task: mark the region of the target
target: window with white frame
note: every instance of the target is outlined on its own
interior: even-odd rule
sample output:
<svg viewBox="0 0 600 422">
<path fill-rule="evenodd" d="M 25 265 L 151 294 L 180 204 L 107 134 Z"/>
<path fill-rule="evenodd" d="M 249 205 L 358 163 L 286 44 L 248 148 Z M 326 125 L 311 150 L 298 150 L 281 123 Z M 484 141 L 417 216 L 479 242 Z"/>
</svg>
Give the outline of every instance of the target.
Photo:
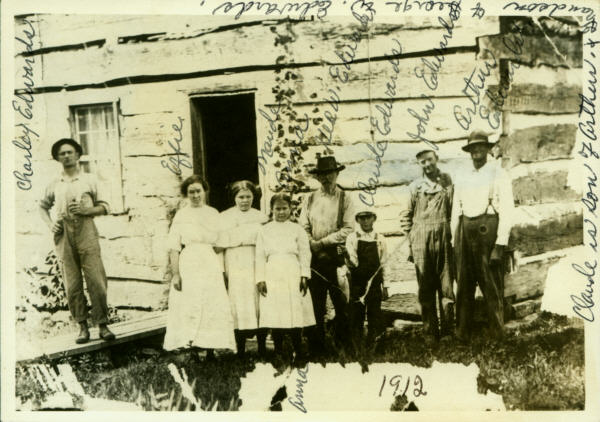
<svg viewBox="0 0 600 422">
<path fill-rule="evenodd" d="M 84 172 L 96 174 L 103 190 L 107 195 L 112 214 L 122 212 L 124 208 L 119 133 L 117 103 L 103 103 L 99 104 L 75 106 L 70 107 L 73 136 L 82 146 L 83 154 L 80 159 L 80 165 Z"/>
</svg>

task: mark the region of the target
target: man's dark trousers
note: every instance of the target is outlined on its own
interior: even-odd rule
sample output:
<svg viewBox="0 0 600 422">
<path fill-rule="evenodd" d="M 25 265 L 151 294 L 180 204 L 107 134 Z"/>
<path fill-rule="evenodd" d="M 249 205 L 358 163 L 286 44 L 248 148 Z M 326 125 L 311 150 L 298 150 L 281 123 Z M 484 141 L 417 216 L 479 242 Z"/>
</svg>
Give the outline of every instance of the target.
<svg viewBox="0 0 600 422">
<path fill-rule="evenodd" d="M 330 247 L 313 254 L 311 262 L 312 274 L 308 284 L 312 299 L 316 323 L 316 326 L 307 330 L 308 334 L 311 352 L 315 356 L 322 356 L 325 352 L 325 322 L 327 293 L 329 292 L 335 311 L 334 329 L 335 329 L 334 335 L 337 343 L 345 347 L 349 345 L 350 341 L 348 330 L 347 300 L 342 291 L 338 286 L 337 279 L 337 262 L 336 257 L 337 252 L 335 247 Z"/>
<path fill-rule="evenodd" d="M 475 293 L 476 285 L 479 284 L 487 308 L 489 328 L 493 336 L 499 338 L 503 336 L 504 317 L 503 312 L 503 274 L 504 274 L 502 265 L 491 265 L 490 258 L 497 236 L 498 214 L 484 214 L 476 217 L 461 216 L 455 237 L 455 247 L 457 271 L 457 335 L 460 339 L 467 340 L 471 335 L 475 306 Z"/>
</svg>

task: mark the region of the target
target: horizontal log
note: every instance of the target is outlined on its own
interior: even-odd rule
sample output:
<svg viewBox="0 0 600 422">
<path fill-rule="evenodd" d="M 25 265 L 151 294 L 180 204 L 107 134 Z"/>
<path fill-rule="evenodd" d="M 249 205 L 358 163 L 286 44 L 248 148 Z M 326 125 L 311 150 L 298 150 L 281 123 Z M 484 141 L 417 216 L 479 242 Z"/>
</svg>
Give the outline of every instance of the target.
<svg viewBox="0 0 600 422">
<path fill-rule="evenodd" d="M 108 302 L 112 307 L 130 308 L 137 307 L 141 307 L 153 310 L 158 310 L 162 305 L 166 293 L 168 296 L 169 284 L 157 284 L 145 282 L 133 281 L 109 281 L 107 290 Z"/>
<path fill-rule="evenodd" d="M 119 43 L 149 43 L 167 40 L 180 40 L 201 37 L 207 34 L 242 29 L 246 26 L 272 24 L 285 24 L 286 19 L 276 14 L 265 16 L 246 14 L 234 20 L 233 15 L 222 15 L 218 14 L 209 17 L 198 15 L 84 15 L 79 14 L 61 15 L 46 14 L 30 16 L 26 19 L 37 26 L 39 33 L 44 34 L 44 47 L 55 47 L 75 43 L 86 43 L 107 34 L 116 35 Z M 382 15 L 377 18 L 377 24 L 372 27 L 374 31 L 389 32 L 390 25 L 408 31 L 442 27 L 436 16 L 414 16 L 399 18 L 395 15 Z M 479 28 L 490 28 L 497 33 L 498 17 L 487 16 L 480 20 L 464 16 L 455 24 L 455 28 L 465 28 L 475 32 Z M 349 24 L 355 22 L 353 18 L 332 15 L 327 17 L 327 21 L 335 20 Z M 17 19 L 17 31 L 28 27 L 23 21 Z M 337 35 L 332 31 L 324 31 L 323 36 L 328 38 Z"/>
<path fill-rule="evenodd" d="M 289 35 L 282 24 L 270 25 L 248 25 L 229 30 L 208 32 L 200 37 L 120 44 L 107 43 L 102 46 L 73 51 L 58 51 L 44 55 L 44 78 L 38 86 L 82 86 L 88 84 L 100 84 L 110 81 L 108 85 L 127 84 L 127 80 L 118 81 L 117 79 L 144 75 L 165 75 L 165 63 L 183 77 L 190 77 L 189 73 L 209 71 L 227 71 L 246 70 L 250 67 L 275 65 L 285 52 L 281 43 L 275 43 L 276 35 L 268 26 L 273 26 L 278 33 Z M 356 28 L 351 18 L 332 18 L 327 21 L 293 22 L 295 40 L 288 45 L 295 64 L 341 63 L 334 51 L 348 43 Z M 373 60 L 384 59 L 385 54 L 391 53 L 391 40 L 394 36 L 401 40 L 404 54 L 413 54 L 430 51 L 439 46 L 435 41 L 430 44 L 423 44 L 422 39 L 442 40 L 447 31 L 440 27 L 424 27 L 420 29 L 405 28 L 403 24 L 380 24 L 373 30 L 369 40 L 359 43 L 354 61 L 367 61 L 368 55 Z M 490 28 L 486 20 L 467 20 L 465 24 L 457 23 L 448 47 L 475 46 L 475 37 L 489 33 Z M 162 33 L 158 22 L 153 33 Z M 261 54 L 256 54 L 256 45 L 262 46 Z M 115 32 L 107 32 L 107 38 L 113 39 Z M 211 60 L 198 60 L 198 57 L 211 57 Z M 95 34 L 93 39 L 102 38 L 99 34 Z M 180 23 L 185 30 L 185 20 Z M 96 69 L 93 73 L 88 72 L 90 68 Z"/>
<path fill-rule="evenodd" d="M 580 70 L 576 68 L 554 67 L 541 64 L 536 66 L 521 65 L 517 67 L 516 66 L 511 69 L 513 72 L 511 84 L 518 85 L 539 85 L 551 88 L 557 85 L 570 86 L 582 86 L 582 74 Z"/>
<path fill-rule="evenodd" d="M 500 147 L 502 151 L 503 157 L 508 158 L 514 166 L 518 163 L 570 158 L 575 142 L 577 129 L 577 125 L 567 124 L 561 124 L 557 125 L 535 126 L 527 129 L 523 129 L 512 132 L 509 136 L 500 138 Z"/>
<path fill-rule="evenodd" d="M 511 29 L 513 25 L 517 25 L 522 28 L 523 34 L 540 36 L 549 35 L 553 35 L 567 37 L 576 37 L 580 35 L 581 27 L 575 16 L 561 16 L 559 20 L 550 16 L 539 16 L 536 23 L 533 22 L 531 17 L 525 16 L 502 16 L 502 25 L 504 28 Z M 569 12 L 577 11 L 577 7 L 575 10 L 569 10 Z M 514 10 L 511 7 L 506 10 Z"/>
<path fill-rule="evenodd" d="M 542 64 L 553 66 L 564 66 L 582 68 L 582 38 L 566 38 L 554 36 L 550 36 L 549 39 L 543 36 L 538 36 L 511 34 L 497 34 L 499 35 L 484 36 L 477 39 L 480 47 L 480 58 L 486 60 L 499 59 L 508 59 L 516 62 L 534 66 Z M 553 46 L 554 45 L 561 55 L 556 52 Z M 522 41 L 523 45 L 519 48 L 518 46 Z M 491 56 L 490 51 L 492 52 L 494 57 Z"/>
<path fill-rule="evenodd" d="M 192 148 L 190 123 L 178 119 L 183 117 L 173 112 L 164 112 L 162 113 L 153 113 L 125 116 L 121 119 L 122 123 L 121 128 L 121 153 L 125 160 L 129 157 L 141 155 L 163 157 L 168 154 L 173 154 L 174 150 L 170 143 L 180 148 L 180 152 L 188 154 L 190 163 L 192 160 Z M 180 128 L 180 130 L 173 129 L 173 124 Z M 177 138 L 181 142 L 176 142 Z"/>
<path fill-rule="evenodd" d="M 578 97 L 581 92 L 581 85 L 566 85 L 559 83 L 552 86 L 548 86 L 537 84 L 517 84 L 512 84 L 502 108 L 504 111 L 538 113 L 558 114 L 565 113 L 578 113 L 581 101 Z M 492 87 L 492 92 L 498 92 L 497 88 Z"/>
<path fill-rule="evenodd" d="M 385 124 L 383 116 L 380 110 L 386 105 L 381 101 L 346 103 L 339 104 L 332 136 L 330 143 L 328 130 L 331 126 L 328 120 L 323 119 L 323 114 L 326 109 L 331 114 L 333 110 L 329 106 L 324 110 L 313 114 L 314 105 L 297 106 L 295 110 L 302 118 L 306 113 L 311 120 L 303 138 L 310 144 L 317 145 L 326 142 L 337 145 L 348 145 L 360 142 L 383 141 L 414 141 L 427 149 L 428 144 L 418 138 L 419 132 L 418 125 L 421 125 L 421 133 L 422 137 L 432 143 L 452 141 L 467 138 L 471 130 L 490 130 L 488 123 L 482 119 L 473 119 L 471 127 L 467 130 L 463 129 L 454 118 L 454 107 L 461 107 L 463 111 L 472 103 L 465 97 L 459 98 L 442 98 L 397 100 L 392 103 L 391 116 L 389 120 L 389 129 Z M 424 125 L 415 115 L 429 119 Z M 381 133 L 372 123 L 371 116 L 381 130 Z M 323 120 L 315 123 L 313 119 L 319 117 Z M 371 131 L 375 132 L 371 138 Z"/>
<path fill-rule="evenodd" d="M 520 265 L 516 272 L 506 275 L 504 281 L 504 296 L 506 301 L 511 304 L 543 295 L 549 267 L 555 264 L 559 258 L 556 258 L 545 261 L 534 262 L 526 265 Z"/>
<path fill-rule="evenodd" d="M 538 225 L 529 225 L 512 227 L 509 243 L 524 256 L 537 255 L 549 251 L 567 248 L 573 246 L 579 245 L 583 243 L 583 219 L 581 214 L 575 213 L 553 218 L 543 221 Z"/>
<path fill-rule="evenodd" d="M 459 96 L 464 96 L 463 90 L 465 86 L 464 78 L 468 78 L 474 68 L 475 52 L 446 55 L 441 69 L 437 74 L 437 86 L 434 92 L 425 83 L 423 79 L 415 77 L 415 68 L 421 69 L 424 73 L 426 79 L 431 84 L 432 71 L 423 65 L 423 59 L 431 63 L 436 61 L 433 56 L 401 58 L 398 62 L 399 73 L 396 73 L 391 63 L 387 60 L 380 60 L 363 63 L 353 63 L 351 72 L 348 72 L 348 82 L 342 85 L 342 90 L 339 95 L 342 101 L 355 101 L 371 97 L 377 99 L 388 98 L 387 89 L 387 83 L 391 85 L 396 94 L 391 96 L 398 98 L 418 98 L 424 93 L 430 93 L 436 97 Z M 316 67 L 302 68 L 297 70 L 298 75 L 296 102 L 312 102 L 316 100 L 327 100 L 331 95 L 329 91 L 333 82 L 329 74 L 329 66 L 314 66 Z M 486 80 L 487 85 L 497 84 L 499 79 L 498 67 Z M 392 75 L 396 80 L 391 79 Z"/>
<path fill-rule="evenodd" d="M 338 180 L 338 184 L 344 188 L 351 189 L 358 189 L 369 188 L 369 186 L 393 186 L 407 184 L 422 176 L 422 170 L 419 165 L 411 161 L 407 162 L 402 160 L 390 161 L 384 161 L 381 166 L 378 166 L 375 160 L 366 160 L 356 164 L 348 165 L 344 171 L 340 173 Z M 471 159 L 466 157 L 461 159 L 454 159 L 441 161 L 440 165 L 451 175 L 455 174 L 470 164 Z"/>
<path fill-rule="evenodd" d="M 130 15 L 78 14 L 40 14 L 27 17 L 27 21 L 31 22 L 43 38 L 42 47 L 46 49 L 56 49 L 62 46 L 77 44 L 89 45 L 90 41 L 101 38 L 108 37 L 118 43 L 154 42 L 158 40 L 171 39 L 195 38 L 211 32 L 221 32 L 228 29 L 232 30 L 237 26 L 242 26 L 262 25 L 263 17 L 259 16 L 243 16 L 234 21 L 231 17 L 223 16 L 213 16 L 209 18 L 198 15 Z M 16 27 L 17 32 L 28 28 L 28 24 L 18 20 Z M 141 36 L 146 33 L 146 37 Z"/>
<path fill-rule="evenodd" d="M 562 124 L 577 125 L 579 121 L 579 117 L 577 113 L 571 113 L 550 115 L 542 114 L 535 114 L 517 113 L 505 112 L 504 127 L 504 133 L 511 134 L 515 131 L 530 128 L 530 127 L 556 125 Z"/>
<path fill-rule="evenodd" d="M 47 233 L 43 234 L 23 234 L 15 233 L 15 239 L 14 250 L 19 252 L 14 254 L 14 266 L 16 271 L 20 271 L 24 268 L 29 268 L 35 266 L 41 265 L 50 251 L 54 250 L 55 246 L 51 235 Z"/>
<path fill-rule="evenodd" d="M 421 321 L 421 311 L 416 294 L 397 294 L 392 296 L 381 304 L 382 316 L 386 325 L 392 325 L 393 321 L 397 319 L 404 319 L 414 321 Z"/>
<path fill-rule="evenodd" d="M 162 157 L 128 157 L 123 168 L 123 192 L 125 199 L 125 208 L 129 207 L 130 199 L 139 195 L 146 196 L 175 196 L 179 194 L 179 188 L 181 181 L 176 175 L 166 168 L 161 165 Z"/>
<path fill-rule="evenodd" d="M 396 160 L 417 163 L 416 154 L 425 149 L 423 144 L 419 142 L 392 142 L 382 143 L 378 146 L 376 143 L 370 142 L 360 142 L 350 145 L 341 146 L 337 145 L 327 146 L 329 147 L 310 145 L 303 155 L 307 163 L 311 165 L 316 163 L 316 153 L 325 154 L 329 148 L 340 164 L 348 164 L 357 163 L 366 160 L 372 160 L 375 156 L 373 149 L 377 151 L 384 148 L 381 159 L 385 161 Z M 468 142 L 465 138 L 460 140 L 437 143 L 438 149 L 436 152 L 441 161 L 453 159 L 462 159 L 469 156 L 460 148 Z M 444 161 L 437 164 L 444 172 Z"/>
<path fill-rule="evenodd" d="M 148 237 L 133 237 L 129 238 L 122 238 L 111 240 L 100 239 L 103 263 L 108 277 L 127 278 L 158 281 L 163 279 L 166 262 L 166 259 L 157 262 L 153 261 L 152 248 L 152 238 Z"/>
<path fill-rule="evenodd" d="M 545 172 L 543 171 L 513 179 L 513 193 L 515 204 L 526 205 L 541 203 L 545 203 L 569 201 L 579 198 L 580 194 L 569 186 L 568 178 L 569 174 L 567 170 L 562 170 L 553 172 Z"/>
</svg>

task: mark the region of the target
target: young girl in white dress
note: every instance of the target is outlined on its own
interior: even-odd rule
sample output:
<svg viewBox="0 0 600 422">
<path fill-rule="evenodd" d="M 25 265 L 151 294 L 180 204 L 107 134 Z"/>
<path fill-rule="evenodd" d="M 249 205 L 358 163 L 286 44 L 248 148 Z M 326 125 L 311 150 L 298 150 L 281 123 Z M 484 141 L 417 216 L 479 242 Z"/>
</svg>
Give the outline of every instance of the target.
<svg viewBox="0 0 600 422">
<path fill-rule="evenodd" d="M 258 234 L 256 244 L 256 273 L 257 287 L 260 294 L 260 312 L 259 323 L 260 327 L 271 328 L 276 353 L 281 354 L 284 335 L 290 334 L 297 358 L 303 357 L 302 348 L 302 327 L 314 325 L 315 321 L 311 298 L 307 285 L 307 280 L 310 275 L 311 253 L 307 233 L 300 225 L 289 220 L 291 213 L 291 197 L 285 194 L 277 193 L 271 199 L 270 204 L 273 220 L 262 227 Z"/>
<path fill-rule="evenodd" d="M 195 347 L 208 349 L 207 358 L 214 357 L 213 348 L 234 349 L 233 321 L 227 292 L 224 284 L 222 259 L 216 253 L 214 248 L 221 230 L 220 216 L 217 210 L 205 204 L 208 189 L 208 185 L 200 176 L 192 175 L 181 184 L 181 194 L 189 199 L 189 204 L 177 211 L 170 229 L 168 240 L 169 255 L 171 274 L 171 287 L 169 295 L 167 325 L 163 348 L 169 350 L 187 347 Z"/>
<path fill-rule="evenodd" d="M 252 182 L 244 180 L 233 183 L 230 188 L 234 206 L 221 213 L 223 229 L 219 245 L 225 249 L 225 272 L 228 283 L 228 291 L 234 320 L 235 336 L 238 355 L 243 356 L 245 352 L 245 340 L 256 333 L 258 342 L 258 352 L 261 357 L 265 357 L 267 329 L 259 329 L 258 322 L 259 315 L 258 298 L 255 275 L 255 248 L 258 231 L 268 219 L 262 212 L 251 207 L 257 190 Z"/>
</svg>

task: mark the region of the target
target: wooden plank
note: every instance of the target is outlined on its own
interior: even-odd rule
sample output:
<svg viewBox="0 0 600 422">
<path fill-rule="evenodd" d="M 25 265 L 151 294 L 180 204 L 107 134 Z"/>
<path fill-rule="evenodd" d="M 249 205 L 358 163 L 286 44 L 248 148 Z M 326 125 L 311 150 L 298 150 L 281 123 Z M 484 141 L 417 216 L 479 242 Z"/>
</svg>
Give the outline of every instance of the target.
<svg viewBox="0 0 600 422">
<path fill-rule="evenodd" d="M 524 129 L 517 130 L 513 132 L 508 136 L 500 138 L 500 146 L 504 157 L 509 158 L 511 163 L 515 165 L 518 163 L 549 160 L 570 158 L 572 150 L 575 144 L 577 126 L 573 124 L 558 124 L 554 125 L 536 126 Z"/>
<path fill-rule="evenodd" d="M 507 59 L 520 63 L 524 63 L 532 66 L 543 64 L 553 66 L 564 66 L 582 68 L 582 37 L 566 38 L 554 36 L 550 36 L 550 42 L 546 37 L 542 36 L 510 34 L 511 35 L 499 34 L 498 35 L 484 36 L 479 38 L 480 54 L 479 58 L 486 60 L 493 59 L 489 52 L 492 51 L 496 60 Z M 560 56 L 552 46 L 552 43 L 561 54 Z M 518 45 L 522 40 L 523 44 L 519 49 Z"/>
<path fill-rule="evenodd" d="M 59 336 L 49 339 L 42 343 L 40 349 L 33 351 L 31 350 L 17 357 L 18 362 L 36 359 L 43 356 L 52 359 L 80 354 L 147 337 L 163 334 L 166 328 L 167 312 L 163 311 L 155 314 L 146 318 L 114 324 L 110 326 L 111 330 L 116 335 L 116 339 L 109 342 L 99 339 L 97 327 L 90 329 L 91 339 L 87 344 L 75 344 L 75 333 Z"/>
</svg>

